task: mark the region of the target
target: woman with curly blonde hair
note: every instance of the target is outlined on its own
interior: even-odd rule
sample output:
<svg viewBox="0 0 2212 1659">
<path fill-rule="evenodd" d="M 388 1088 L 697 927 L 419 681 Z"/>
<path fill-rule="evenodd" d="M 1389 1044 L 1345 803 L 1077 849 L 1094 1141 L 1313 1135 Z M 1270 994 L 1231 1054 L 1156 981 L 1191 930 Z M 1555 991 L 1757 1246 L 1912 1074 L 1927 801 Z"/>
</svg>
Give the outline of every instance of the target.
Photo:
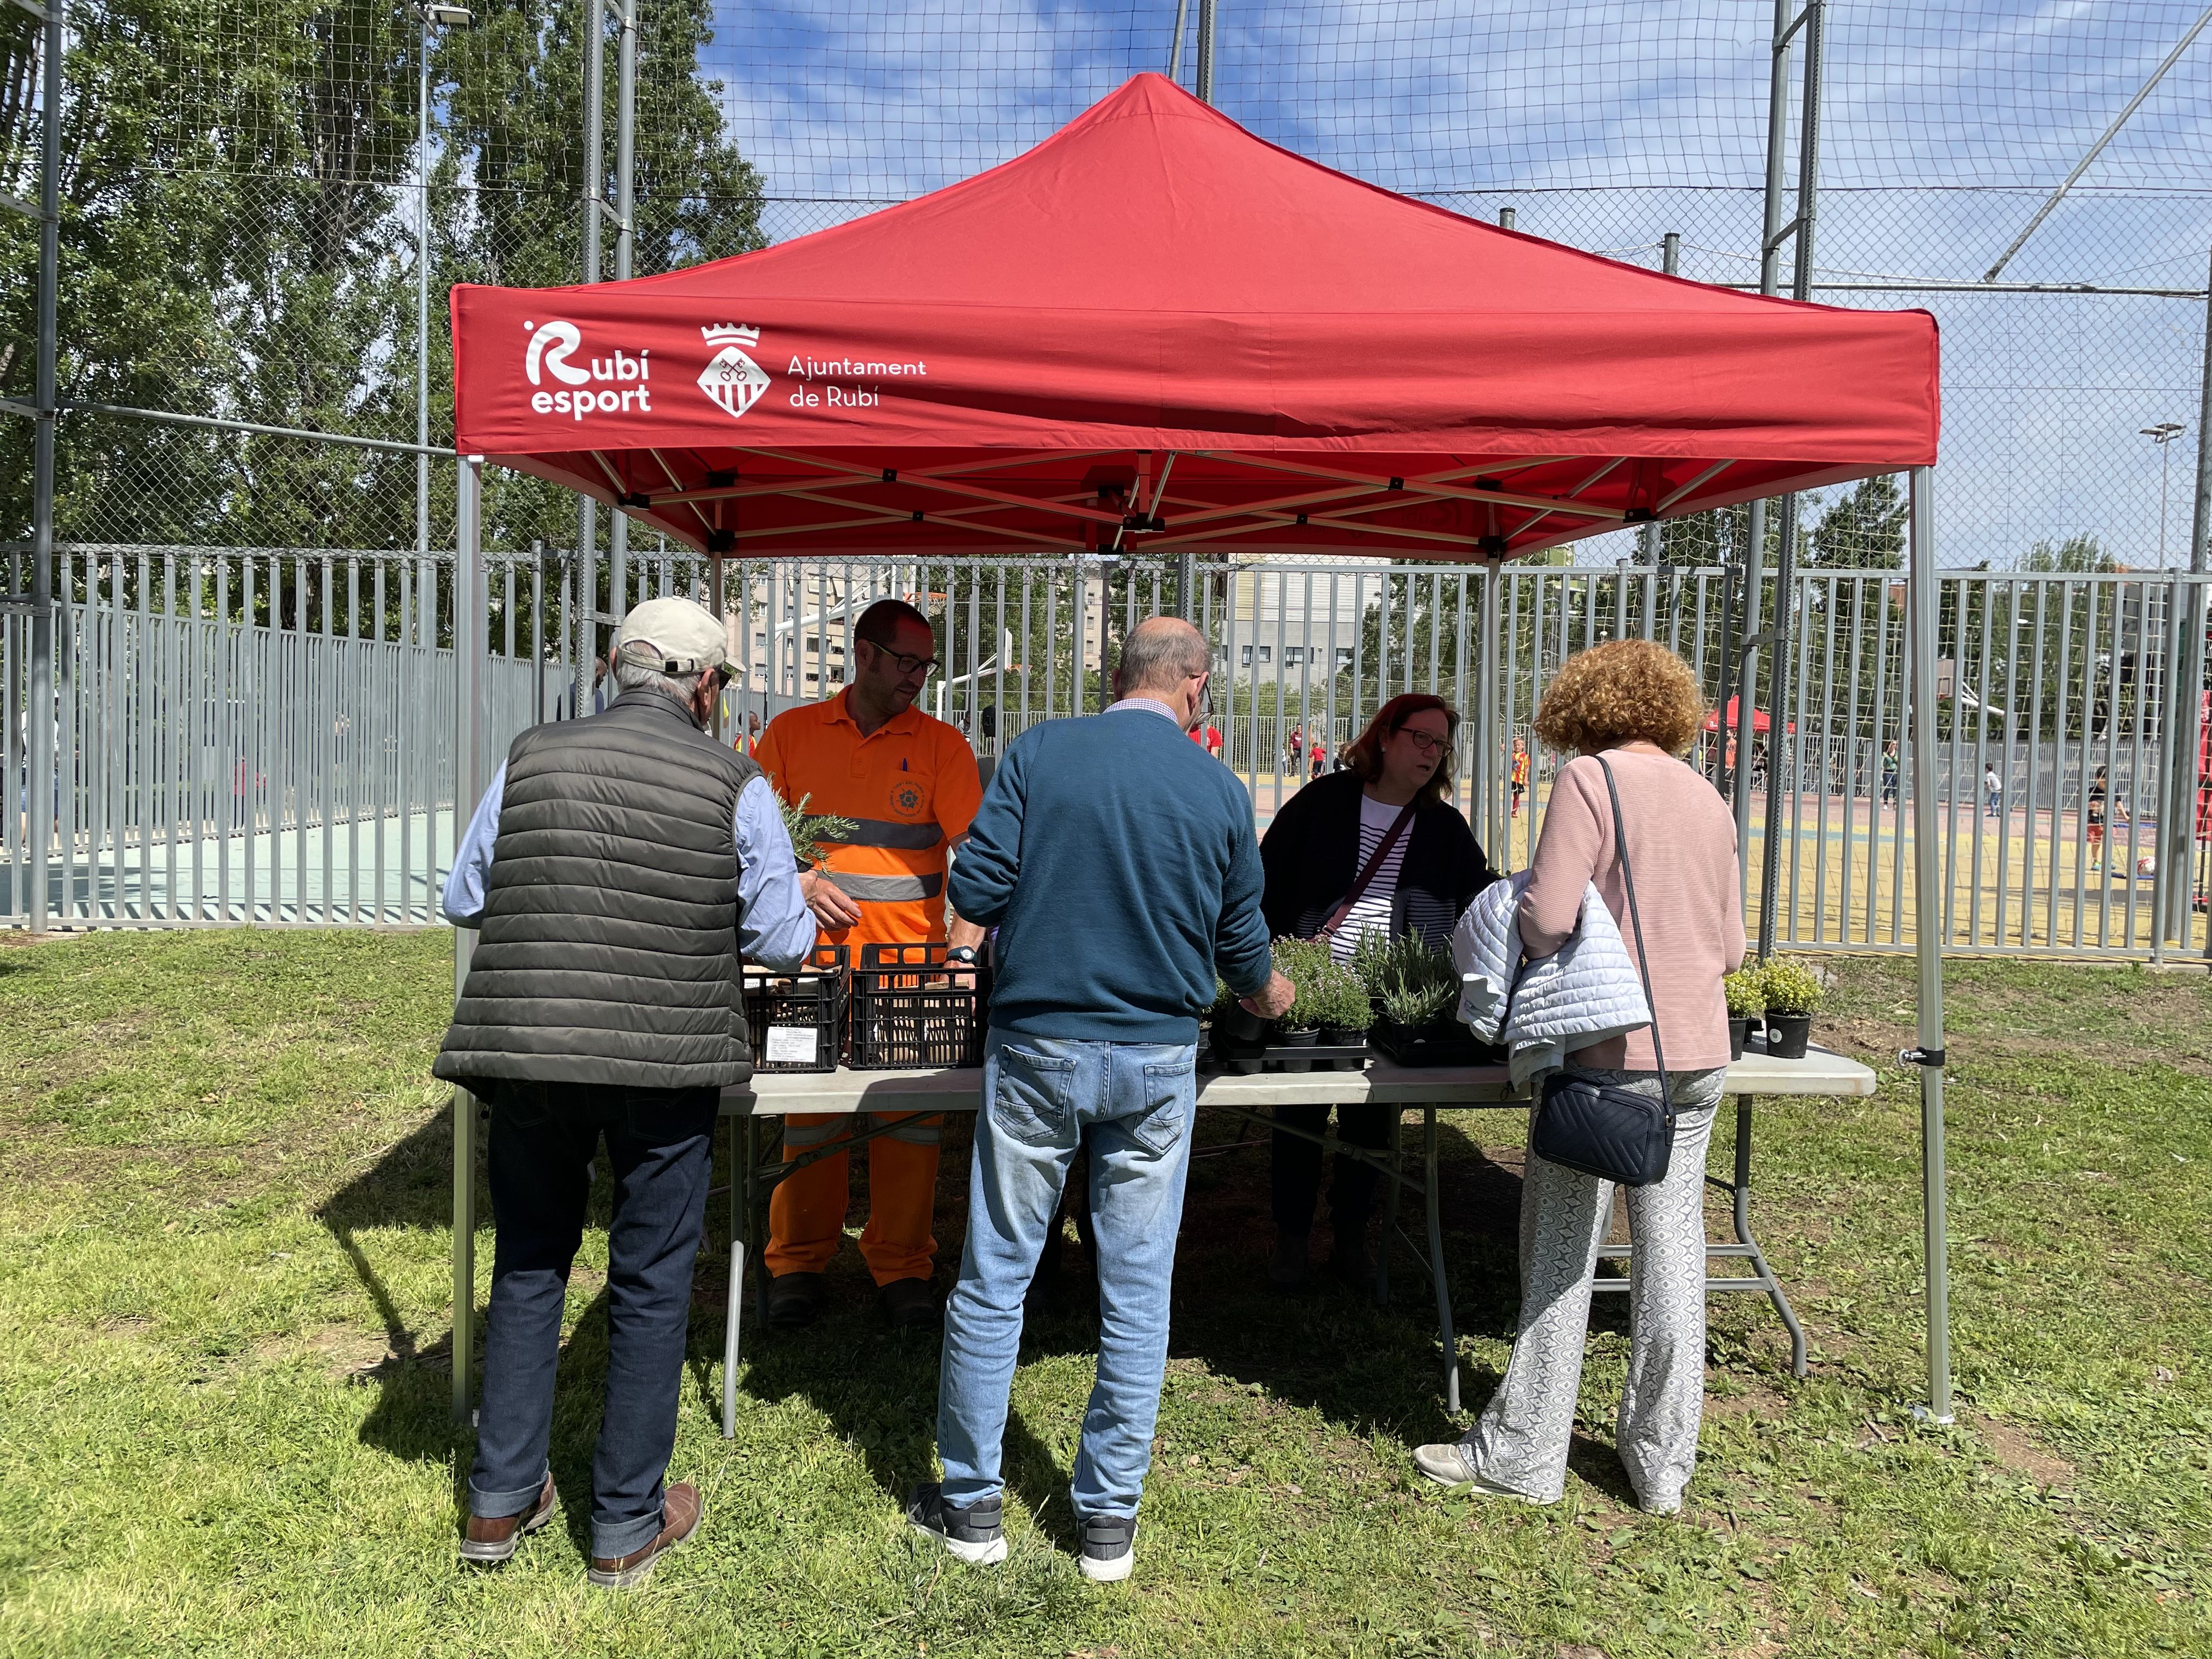
<svg viewBox="0 0 2212 1659">
<path fill-rule="evenodd" d="M 1669 1171 L 1658 1183 L 1630 1188 L 1632 1348 L 1615 1443 L 1643 1509 L 1659 1514 L 1677 1510 L 1695 1463 L 1704 1388 L 1705 1245 L 1702 1205 L 1706 1152 L 1729 1057 L 1723 975 L 1741 965 L 1745 951 L 1738 853 L 1731 815 L 1711 785 L 1678 757 L 1692 744 L 1706 712 L 1693 672 L 1679 656 L 1651 642 L 1627 639 L 1572 656 L 1544 696 L 1534 726 L 1540 740 L 1576 755 L 1559 769 L 1516 921 L 1528 957 L 1558 951 L 1577 929 L 1586 890 L 1592 884 L 1634 949 L 1623 857 L 1635 879 L 1644 960 L 1676 1121 Z M 1583 1356 L 1592 1272 L 1612 1216 L 1612 1184 L 1530 1154 L 1524 1176 L 1521 1231 L 1522 1296 L 1518 1332 L 1505 1377 L 1474 1428 L 1455 1443 L 1419 1447 L 1415 1461 L 1431 1480 L 1547 1504 L 1562 1497 Z M 1660 1097 L 1663 1090 L 1650 1027 L 1566 1055 L 1567 1072 Z M 1622 836 L 1617 837 L 1607 770 L 1619 797 Z"/>
</svg>

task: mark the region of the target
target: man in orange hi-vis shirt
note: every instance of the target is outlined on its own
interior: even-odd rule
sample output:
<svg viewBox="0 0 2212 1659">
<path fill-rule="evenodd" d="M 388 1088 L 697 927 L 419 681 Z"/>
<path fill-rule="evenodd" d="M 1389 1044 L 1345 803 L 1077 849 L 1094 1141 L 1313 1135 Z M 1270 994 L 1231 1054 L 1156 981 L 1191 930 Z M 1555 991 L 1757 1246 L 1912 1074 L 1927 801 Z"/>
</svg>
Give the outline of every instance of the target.
<svg viewBox="0 0 2212 1659">
<path fill-rule="evenodd" d="M 913 605 L 886 599 L 870 606 L 855 626 L 848 688 L 836 697 L 778 714 L 755 744 L 751 754 L 784 800 L 854 823 L 850 840 L 823 842 L 823 864 L 799 878 L 823 943 L 846 945 L 857 968 L 863 944 L 949 941 L 951 960 L 973 962 L 984 930 L 948 914 L 945 896 L 949 854 L 967 833 L 981 797 L 978 770 L 970 746 L 956 729 L 912 706 L 935 664 L 933 629 Z M 865 1112 L 857 1115 L 884 1132 L 867 1142 L 872 1212 L 860 1243 L 885 1319 L 899 1328 L 927 1328 L 940 1316 L 932 1282 L 935 1243 L 932 1231 L 942 1117 Z M 839 1245 L 848 1203 L 849 1156 L 842 1151 L 787 1175 L 774 1188 L 770 1207 L 769 1323 L 789 1329 L 811 1324 L 823 1305 L 826 1269 Z M 786 1161 L 848 1137 L 851 1116 L 794 1114 L 785 1120 Z"/>
</svg>

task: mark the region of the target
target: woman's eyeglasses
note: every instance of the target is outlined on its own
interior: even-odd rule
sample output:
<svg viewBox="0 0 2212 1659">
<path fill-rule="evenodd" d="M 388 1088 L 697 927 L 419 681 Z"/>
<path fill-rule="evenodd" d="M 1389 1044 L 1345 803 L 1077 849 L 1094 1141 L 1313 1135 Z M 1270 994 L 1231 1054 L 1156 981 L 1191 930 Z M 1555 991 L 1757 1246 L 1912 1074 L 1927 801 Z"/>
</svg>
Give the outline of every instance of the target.
<svg viewBox="0 0 2212 1659">
<path fill-rule="evenodd" d="M 1425 732 L 1407 727 L 1400 727 L 1397 734 L 1409 739 L 1414 745 L 1418 752 L 1425 756 L 1434 754 L 1446 747 L 1449 740 L 1448 737 L 1440 737 Z"/>
</svg>

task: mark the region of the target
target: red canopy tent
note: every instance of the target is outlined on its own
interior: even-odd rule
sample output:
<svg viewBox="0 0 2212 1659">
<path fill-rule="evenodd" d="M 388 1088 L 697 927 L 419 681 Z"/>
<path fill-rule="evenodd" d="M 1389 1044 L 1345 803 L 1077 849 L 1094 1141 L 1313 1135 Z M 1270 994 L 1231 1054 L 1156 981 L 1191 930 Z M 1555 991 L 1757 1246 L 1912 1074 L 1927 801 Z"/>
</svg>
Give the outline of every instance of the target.
<svg viewBox="0 0 2212 1659">
<path fill-rule="evenodd" d="M 1724 715 L 1718 710 L 1708 709 L 1702 728 L 1705 733 L 1713 733 L 1724 729 L 1734 734 L 1740 729 L 1740 698 L 1729 699 Z M 1753 730 L 1756 735 L 1765 735 L 1771 731 L 1771 720 L 1768 712 L 1755 706 L 1752 711 Z M 1793 721 L 1784 726 L 1788 732 L 1794 734 L 1796 729 Z"/>
<path fill-rule="evenodd" d="M 481 468 L 486 459 L 580 489 L 708 554 L 911 556 L 1103 546 L 1149 553 L 1365 553 L 1455 562 L 1522 555 L 1636 523 L 1911 468 L 1912 686 L 1934 684 L 1935 613 L 1928 480 L 1940 424 L 1937 331 L 1926 313 L 1864 313 L 1733 293 L 1610 262 L 1389 193 L 1263 143 L 1159 76 L 1141 75 L 1032 151 L 980 176 L 838 228 L 738 258 L 630 282 L 534 291 L 463 286 L 453 290 L 459 493 L 457 797 L 473 801 L 484 785 Z M 1915 814 L 1932 1399 L 1948 1414 L 1936 813 Z M 456 1353 L 473 1299 L 471 1182 L 455 1182 Z M 1933 702 L 1913 698 L 1914 799 L 1935 799 Z M 456 1172 L 472 1168 L 473 1113 L 456 1109 Z M 465 1413 L 468 1366 L 455 1364 L 454 1409 Z"/>
<path fill-rule="evenodd" d="M 1936 328 L 1927 313 L 1853 312 L 1734 293 L 1607 261 L 1384 191 L 1262 142 L 1160 76 L 1142 74 L 1030 152 L 981 175 L 846 225 L 745 256 L 626 283 L 552 289 L 453 289 L 457 448 L 592 494 L 695 548 L 745 555 L 1014 551 L 1035 546 L 1304 553 L 1357 550 L 1443 561 L 1522 553 L 1635 523 L 1933 462 L 1939 412 Z"/>
</svg>

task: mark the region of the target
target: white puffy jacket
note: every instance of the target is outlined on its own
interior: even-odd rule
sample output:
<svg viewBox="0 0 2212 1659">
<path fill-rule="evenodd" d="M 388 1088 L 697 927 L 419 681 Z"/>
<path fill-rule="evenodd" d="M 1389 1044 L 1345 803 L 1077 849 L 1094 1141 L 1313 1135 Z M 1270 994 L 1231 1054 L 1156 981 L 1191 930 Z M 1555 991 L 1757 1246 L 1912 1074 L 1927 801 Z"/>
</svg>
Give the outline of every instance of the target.
<svg viewBox="0 0 2212 1659">
<path fill-rule="evenodd" d="M 1587 884 L 1577 928 L 1559 951 L 1521 967 L 1524 949 L 1517 925 L 1517 905 L 1529 878 L 1526 872 L 1486 886 L 1461 918 L 1452 935 L 1452 954 L 1463 983 L 1458 1017 L 1482 1041 L 1507 1047 L 1510 1077 L 1516 1085 L 1561 1065 L 1566 1054 L 1648 1025 L 1652 1018 L 1634 958 L 1595 885 Z M 1510 995 L 1510 1021 L 1499 1034 Z"/>
</svg>

